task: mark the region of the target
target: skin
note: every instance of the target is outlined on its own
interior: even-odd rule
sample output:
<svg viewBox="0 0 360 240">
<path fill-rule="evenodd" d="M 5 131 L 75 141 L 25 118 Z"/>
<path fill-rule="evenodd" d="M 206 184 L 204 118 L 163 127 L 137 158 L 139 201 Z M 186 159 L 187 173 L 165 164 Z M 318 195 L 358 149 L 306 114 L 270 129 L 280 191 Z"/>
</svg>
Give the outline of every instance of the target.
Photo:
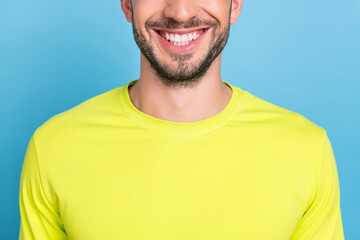
<svg viewBox="0 0 360 240">
<path fill-rule="evenodd" d="M 225 36 L 230 24 L 235 24 L 242 9 L 242 0 L 121 0 L 121 6 L 127 20 L 133 24 L 135 39 L 140 36 L 143 43 L 148 46 L 160 66 L 171 74 L 164 77 L 157 71 L 149 60 L 146 54 L 141 53 L 141 68 L 139 80 L 129 90 L 130 98 L 134 106 L 144 113 L 165 120 L 179 122 L 189 122 L 198 121 L 215 116 L 225 108 L 229 101 L 232 93 L 230 88 L 221 81 L 221 52 L 216 56 L 203 73 L 195 77 L 190 74 L 197 71 L 216 44 L 216 41 Z M 193 50 L 181 52 L 173 52 L 163 46 L 157 38 L 154 25 L 149 27 L 146 23 L 170 20 L 179 28 L 174 29 L 170 26 L 161 25 L 161 30 L 173 32 L 188 32 L 197 28 L 208 28 L 207 32 Z M 195 27 L 188 23 L 195 19 L 214 24 L 201 24 Z"/>
</svg>

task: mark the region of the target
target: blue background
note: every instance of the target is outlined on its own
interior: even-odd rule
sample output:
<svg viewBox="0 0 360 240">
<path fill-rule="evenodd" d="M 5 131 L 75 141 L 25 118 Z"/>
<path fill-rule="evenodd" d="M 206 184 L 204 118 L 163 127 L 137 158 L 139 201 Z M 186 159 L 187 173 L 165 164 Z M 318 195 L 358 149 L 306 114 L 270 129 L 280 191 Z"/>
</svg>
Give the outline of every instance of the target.
<svg viewBox="0 0 360 240">
<path fill-rule="evenodd" d="M 0 171 L 0 239 L 17 239 L 19 230 L 18 190 L 22 163 L 28 142 L 35 129 L 52 116 L 68 109 L 98 94 L 123 85 L 139 76 L 139 51 L 134 41 L 130 24 L 126 22 L 121 10 L 119 1 L 81 0 L 68 1 L 22 0 L 0 0 L 0 130 L 1 134 Z M 360 188 L 359 159 L 360 153 L 359 135 L 360 45 L 360 0 L 310 0 L 300 1 L 278 0 L 269 1 L 245 0 L 238 23 L 231 27 L 230 39 L 223 53 L 223 79 L 270 102 L 300 113 L 326 130 L 333 146 L 338 168 L 340 182 L 342 215 L 346 239 L 360 239 Z"/>
</svg>

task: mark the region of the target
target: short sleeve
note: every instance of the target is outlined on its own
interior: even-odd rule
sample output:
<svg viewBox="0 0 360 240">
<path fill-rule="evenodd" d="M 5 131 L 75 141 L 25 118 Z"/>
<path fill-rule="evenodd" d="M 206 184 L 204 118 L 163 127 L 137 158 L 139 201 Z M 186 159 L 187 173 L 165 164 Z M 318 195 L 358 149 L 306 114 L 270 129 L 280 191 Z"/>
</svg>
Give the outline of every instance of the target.
<svg viewBox="0 0 360 240">
<path fill-rule="evenodd" d="M 51 204 L 46 196 L 43 188 L 41 179 L 38 159 L 33 136 L 29 143 L 23 164 L 20 183 L 19 202 L 20 212 L 21 218 L 19 240 L 42 239 L 62 240 L 68 239 L 58 213 Z"/>
<path fill-rule="evenodd" d="M 340 207 L 340 193 L 338 175 L 335 159 L 330 142 L 325 132 L 324 133 L 322 146 L 320 150 L 320 155 L 315 170 L 314 193 L 309 202 L 310 204 L 304 213 L 302 218 L 298 223 L 290 239 L 291 240 L 343 240 L 344 238 Z"/>
</svg>

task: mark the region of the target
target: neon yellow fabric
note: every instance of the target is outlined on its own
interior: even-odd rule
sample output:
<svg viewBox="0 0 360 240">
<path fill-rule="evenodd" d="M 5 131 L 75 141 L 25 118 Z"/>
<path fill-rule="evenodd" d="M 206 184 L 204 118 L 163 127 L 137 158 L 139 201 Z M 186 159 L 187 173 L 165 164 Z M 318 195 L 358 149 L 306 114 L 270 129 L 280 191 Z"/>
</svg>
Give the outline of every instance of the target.
<svg viewBox="0 0 360 240">
<path fill-rule="evenodd" d="M 332 150 L 325 131 L 298 114 L 270 104 L 226 82 L 232 89 L 233 93 L 228 105 L 216 116 L 197 122 L 174 122 L 162 120 L 143 113 L 133 106 L 128 95 L 128 88 L 133 82 L 93 98 L 68 111 L 55 116 L 36 130 L 29 144 L 22 171 L 20 193 L 20 206 L 21 216 L 20 239 L 56 239 L 90 240 L 109 239 L 136 240 L 283 240 L 317 240 L 344 239 L 340 208 L 338 173 Z"/>
</svg>

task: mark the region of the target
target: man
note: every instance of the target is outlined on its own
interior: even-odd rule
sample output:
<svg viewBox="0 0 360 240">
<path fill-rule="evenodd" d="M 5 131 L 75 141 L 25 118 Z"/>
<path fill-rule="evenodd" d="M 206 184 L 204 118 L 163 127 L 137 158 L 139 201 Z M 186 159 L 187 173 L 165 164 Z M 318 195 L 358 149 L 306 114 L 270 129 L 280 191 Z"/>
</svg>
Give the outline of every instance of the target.
<svg viewBox="0 0 360 240">
<path fill-rule="evenodd" d="M 68 111 L 54 117 L 37 129 L 30 142 L 24 162 L 21 179 L 20 198 L 21 223 L 20 239 L 81 239 L 192 240 L 222 240 L 249 239 L 254 240 L 317 239 L 344 239 L 340 209 L 340 197 L 337 170 L 331 147 L 324 130 L 299 115 L 261 100 L 242 90 L 223 81 L 220 74 L 221 52 L 228 38 L 230 25 L 236 22 L 242 7 L 242 0 L 121 0 L 121 5 L 127 20 L 132 23 L 135 39 L 141 51 L 141 73 L 139 79 L 89 100 Z"/>
</svg>

